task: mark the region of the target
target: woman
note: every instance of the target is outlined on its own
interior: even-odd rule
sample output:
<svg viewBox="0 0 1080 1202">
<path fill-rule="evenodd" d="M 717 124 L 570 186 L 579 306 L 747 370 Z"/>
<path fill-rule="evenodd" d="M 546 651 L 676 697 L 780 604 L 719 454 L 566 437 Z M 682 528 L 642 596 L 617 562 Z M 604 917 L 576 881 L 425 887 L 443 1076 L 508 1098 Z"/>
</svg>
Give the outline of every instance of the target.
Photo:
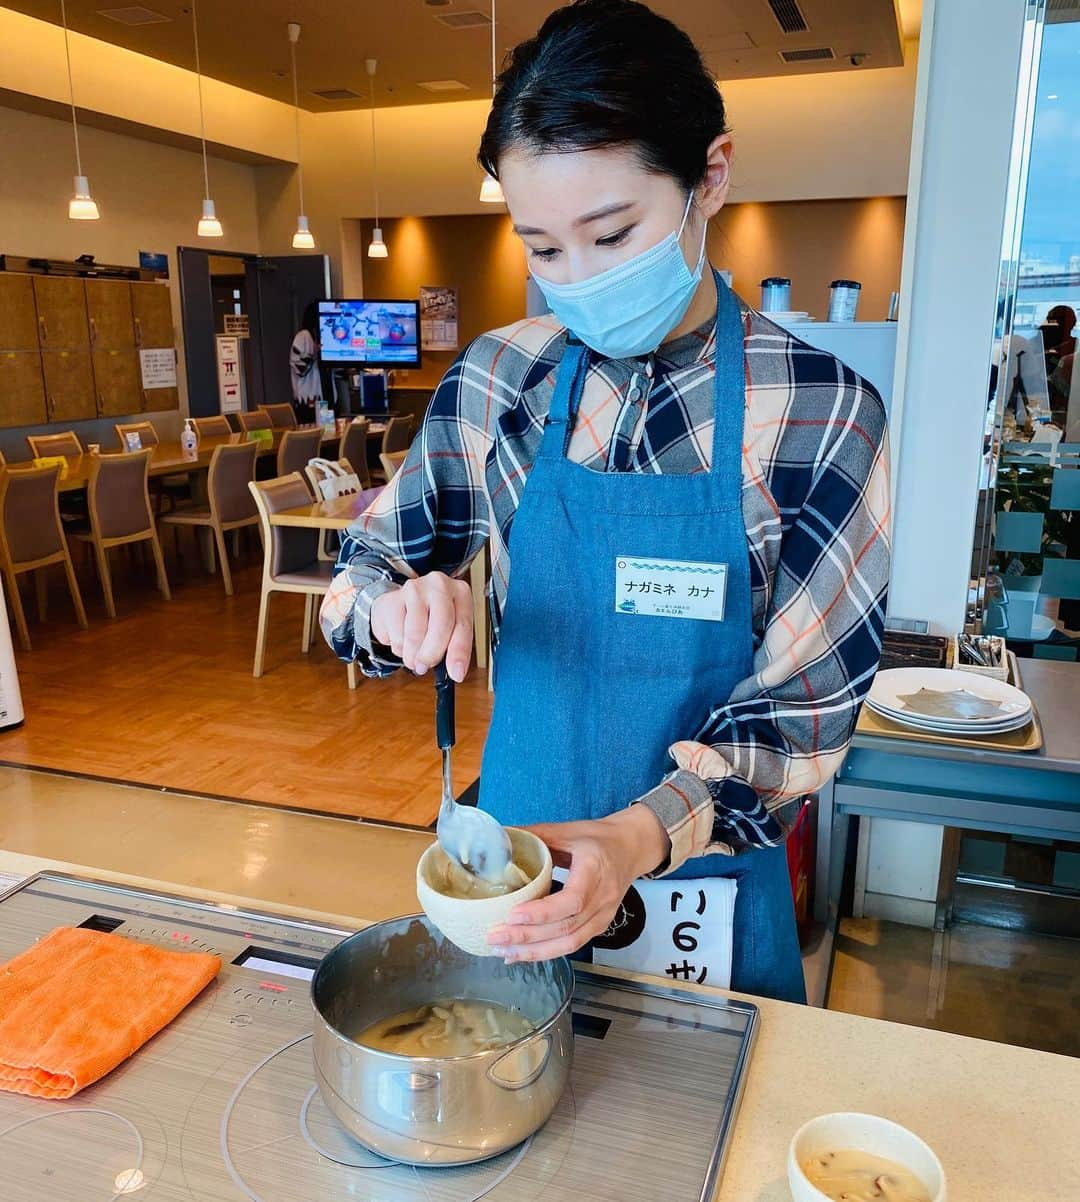
<svg viewBox="0 0 1080 1202">
<path fill-rule="evenodd" d="M 478 337 L 443 379 L 403 470 L 345 540 L 321 621 L 332 647 L 376 676 L 403 665 L 421 675 L 445 657 L 454 680 L 466 674 L 471 640 L 469 589 L 460 575 L 487 541 L 491 548 L 493 621 L 498 634 L 496 698 L 481 774 L 480 803 L 504 821 L 533 826 L 570 873 L 562 892 L 524 906 L 490 939 L 510 961 L 573 953 L 607 929 L 634 880 L 668 874 L 687 881 L 736 878 L 732 988 L 795 1000 L 805 998 L 783 842 L 804 801 L 838 767 L 878 661 L 888 560 L 885 421 L 874 390 L 829 354 L 813 350 L 740 303 L 705 263 L 706 226 L 727 198 L 732 147 L 720 95 L 690 40 L 672 24 L 633 0 L 581 0 L 551 14 L 535 38 L 517 47 L 501 77 L 478 158 L 500 182 L 534 277 L 554 313 Z"/>
</svg>

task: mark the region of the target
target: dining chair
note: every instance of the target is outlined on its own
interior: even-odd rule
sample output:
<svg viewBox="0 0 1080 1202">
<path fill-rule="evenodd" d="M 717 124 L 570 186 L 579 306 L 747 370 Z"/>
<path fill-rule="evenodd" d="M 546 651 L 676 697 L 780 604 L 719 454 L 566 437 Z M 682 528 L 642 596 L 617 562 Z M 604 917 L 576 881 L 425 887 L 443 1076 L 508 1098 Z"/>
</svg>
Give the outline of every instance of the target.
<svg viewBox="0 0 1080 1202">
<path fill-rule="evenodd" d="M 27 435 L 26 440 L 32 456 L 38 458 L 62 455 L 72 457 L 84 454 L 84 448 L 77 434 L 73 431 L 65 431 L 56 434 L 40 435 Z"/>
<path fill-rule="evenodd" d="M 408 453 L 407 449 L 393 452 L 382 452 L 379 457 L 382 468 L 382 474 L 387 482 L 391 480 L 406 460 Z"/>
<path fill-rule="evenodd" d="M 193 418 L 192 423 L 199 441 L 209 437 L 227 437 L 234 434 L 226 415 L 216 415 L 208 417 Z"/>
<path fill-rule="evenodd" d="M 363 489 L 371 488 L 371 476 L 368 461 L 368 422 L 366 418 L 355 418 L 346 426 L 341 440 L 339 453 L 341 459 L 347 460 L 352 470 L 358 477 Z"/>
<path fill-rule="evenodd" d="M 319 530 L 315 529 L 271 525 L 270 516 L 283 510 L 310 504 L 311 496 L 307 483 L 298 472 L 286 476 L 264 481 L 251 481 L 248 486 L 256 503 L 263 535 L 264 563 L 253 673 L 255 678 L 261 678 L 264 669 L 270 598 L 274 592 L 301 594 L 306 597 L 301 647 L 302 654 L 309 652 L 319 608 L 317 601 L 328 589 L 334 564 L 318 559 Z M 349 688 L 356 688 L 357 674 L 355 662 L 348 665 Z"/>
<path fill-rule="evenodd" d="M 390 477 L 385 475 L 386 466 L 383 462 L 383 456 L 407 450 L 412 440 L 412 436 L 415 420 L 412 415 L 401 417 L 393 417 L 389 418 L 383 435 L 379 458 L 382 465 L 382 471 L 374 474 L 383 476 L 388 481 Z"/>
<path fill-rule="evenodd" d="M 277 473 L 279 478 L 295 473 L 299 474 L 304 472 L 309 461 L 319 455 L 323 439 L 323 433 L 321 427 L 307 430 L 286 430 L 282 436 L 277 455 Z"/>
<path fill-rule="evenodd" d="M 207 483 L 208 503 L 206 507 L 180 510 L 160 517 L 159 525 L 172 525 L 178 551 L 180 527 L 207 528 L 213 531 L 226 596 L 232 596 L 234 592 L 225 536 L 230 531 L 236 532 L 245 527 L 258 526 L 259 516 L 248 485 L 254 479 L 257 448 L 256 443 L 241 443 L 234 445 L 222 445 L 214 448 L 208 471 Z M 234 534 L 234 553 L 237 548 Z"/>
<path fill-rule="evenodd" d="M 245 433 L 256 430 L 273 428 L 270 417 L 263 409 L 249 412 L 241 412 L 236 415 L 241 431 Z"/>
<path fill-rule="evenodd" d="M 148 476 L 151 448 L 139 451 L 93 457 L 88 487 L 89 531 L 79 532 L 77 537 L 93 545 L 108 616 L 115 619 L 116 612 L 108 553 L 112 547 L 150 542 L 156 567 L 158 588 L 167 601 L 172 599 L 149 495 Z"/>
<path fill-rule="evenodd" d="M 258 411 L 268 414 L 273 429 L 292 430 L 297 428 L 298 424 L 295 412 L 291 404 L 282 403 L 278 404 L 261 405 Z"/>
<path fill-rule="evenodd" d="M 179 500 L 190 498 L 190 478 L 185 472 L 156 478 L 151 482 L 150 491 L 156 503 L 154 512 L 160 512 L 162 507 L 160 503 L 164 498 L 168 498 L 174 511 L 177 509 Z M 136 433 L 139 437 L 140 449 L 152 449 L 160 445 L 160 439 L 156 429 L 150 421 L 128 423 L 115 423 L 114 428 L 122 452 L 129 451 L 126 435 Z"/>
<path fill-rule="evenodd" d="M 87 629 L 87 619 L 60 516 L 58 487 L 60 467 L 54 464 L 45 467 L 9 472 L 0 472 L 0 555 L 10 608 L 13 612 L 21 646 L 26 652 L 32 648 L 19 589 L 19 576 L 33 571 L 36 586 L 39 620 L 45 621 L 47 598 L 47 568 L 62 563 L 78 622 L 83 629 Z"/>
<path fill-rule="evenodd" d="M 138 434 L 141 447 L 135 449 L 144 449 L 156 447 L 161 443 L 153 423 L 147 421 L 128 423 L 114 423 L 114 429 L 118 439 L 121 451 L 128 451 L 127 434 Z"/>
</svg>

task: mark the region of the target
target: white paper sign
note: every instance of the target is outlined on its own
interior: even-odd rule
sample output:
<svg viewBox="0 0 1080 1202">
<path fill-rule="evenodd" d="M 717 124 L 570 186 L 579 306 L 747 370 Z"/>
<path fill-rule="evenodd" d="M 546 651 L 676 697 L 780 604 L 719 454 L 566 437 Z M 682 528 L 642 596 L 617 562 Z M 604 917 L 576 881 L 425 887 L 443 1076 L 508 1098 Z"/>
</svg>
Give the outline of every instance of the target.
<svg viewBox="0 0 1080 1202">
<path fill-rule="evenodd" d="M 615 562 L 615 608 L 617 613 L 627 615 L 643 615 L 713 621 L 724 621 L 728 565 L 724 564 L 619 556 Z"/>
<path fill-rule="evenodd" d="M 449 287 L 420 286 L 419 293 L 422 345 L 423 350 L 455 350 L 459 345 L 458 322 L 458 301 L 456 289 Z"/>
<path fill-rule="evenodd" d="M 243 406 L 243 395 L 240 362 L 240 344 L 237 336 L 216 335 L 217 370 L 219 387 L 219 408 L 221 413 L 239 412 Z"/>
<path fill-rule="evenodd" d="M 140 348 L 140 361 L 143 390 L 148 390 L 177 387 L 177 371 L 175 350 L 171 347 L 165 348 Z"/>
<path fill-rule="evenodd" d="M 668 982 L 706 984 L 720 988 L 730 988 L 732 960 L 734 911 L 738 883 L 732 878 L 636 880 L 624 898 L 608 930 L 593 942 L 592 954 L 594 963 L 663 978 Z M 552 877 L 564 884 L 568 870 L 555 868 Z"/>
</svg>

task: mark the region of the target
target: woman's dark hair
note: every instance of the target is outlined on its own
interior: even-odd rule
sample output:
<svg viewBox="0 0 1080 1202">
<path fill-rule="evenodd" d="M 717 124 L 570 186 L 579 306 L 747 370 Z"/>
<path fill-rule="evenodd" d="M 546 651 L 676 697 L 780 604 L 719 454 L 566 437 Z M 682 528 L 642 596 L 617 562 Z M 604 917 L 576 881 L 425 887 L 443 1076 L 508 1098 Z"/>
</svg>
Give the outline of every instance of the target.
<svg viewBox="0 0 1080 1202">
<path fill-rule="evenodd" d="M 674 177 L 688 192 L 705 178 L 708 145 L 726 129 L 723 99 L 693 42 L 678 26 L 635 0 L 576 0 L 552 13 L 534 37 L 518 45 L 498 78 L 495 97 L 477 157 L 482 167 L 497 179 L 499 158 L 513 147 L 538 153 L 576 151 L 621 146 L 633 147 L 646 170 Z"/>
</svg>

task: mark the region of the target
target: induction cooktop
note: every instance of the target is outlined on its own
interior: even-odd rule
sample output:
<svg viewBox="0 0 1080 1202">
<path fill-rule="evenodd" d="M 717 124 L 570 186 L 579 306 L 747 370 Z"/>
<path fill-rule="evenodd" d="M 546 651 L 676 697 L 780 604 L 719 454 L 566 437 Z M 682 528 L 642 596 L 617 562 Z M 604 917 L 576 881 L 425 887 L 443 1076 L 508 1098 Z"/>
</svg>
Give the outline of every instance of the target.
<svg viewBox="0 0 1080 1202">
<path fill-rule="evenodd" d="M 548 1123 L 528 1142 L 480 1165 L 422 1168 L 391 1163 L 364 1149 L 335 1122 L 313 1084 L 309 982 L 322 956 L 350 932 L 304 921 L 47 872 L 22 882 L 0 897 L 0 964 L 58 925 L 87 926 L 161 946 L 215 952 L 224 960 L 221 974 L 174 1022 L 111 1074 L 68 1101 L 41 1100 L 0 1092 L 0 1180 L 4 1202 L 113 1202 L 130 1196 L 148 1202 L 405 1202 L 576 1202 L 580 1200 L 702 1202 L 713 1197 L 736 1114 L 758 1020 L 755 1006 L 667 987 L 643 988 L 579 969 L 574 1000 L 575 1058 L 569 1087 Z"/>
</svg>

